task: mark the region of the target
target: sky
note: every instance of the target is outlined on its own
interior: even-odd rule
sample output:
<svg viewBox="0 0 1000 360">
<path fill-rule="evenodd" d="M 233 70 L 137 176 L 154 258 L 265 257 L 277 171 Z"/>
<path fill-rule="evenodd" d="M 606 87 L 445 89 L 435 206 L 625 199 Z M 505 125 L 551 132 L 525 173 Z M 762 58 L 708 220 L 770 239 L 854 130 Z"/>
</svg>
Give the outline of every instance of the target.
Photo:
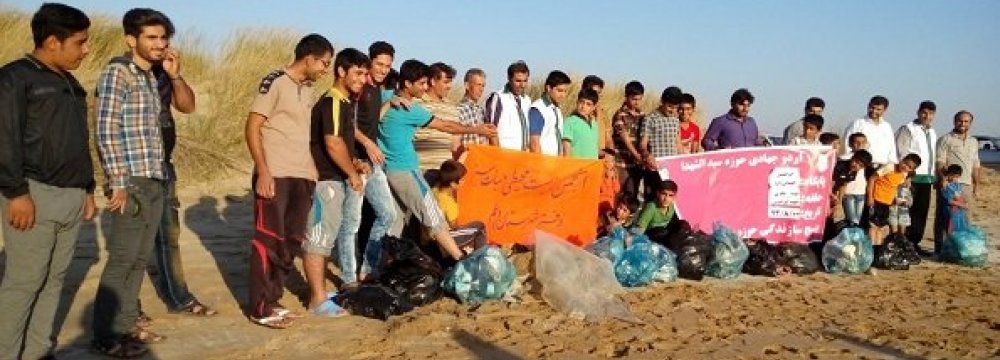
<svg viewBox="0 0 1000 360">
<path fill-rule="evenodd" d="M 913 119 L 920 100 L 933 100 L 939 105 L 935 128 L 943 133 L 951 130 L 952 116 L 962 108 L 977 114 L 972 132 L 1000 137 L 1000 0 L 931 1 L 927 0 L 835 1 L 766 0 L 634 1 L 473 1 L 451 0 L 438 1 L 202 0 L 137 1 L 123 0 L 65 0 L 86 11 L 118 17 L 131 7 L 151 7 L 167 13 L 180 31 L 178 37 L 201 38 L 206 49 L 216 48 L 235 31 L 249 27 L 289 29 L 326 35 L 338 49 L 351 46 L 364 50 L 374 40 L 387 40 L 397 48 L 397 65 L 407 58 L 450 63 L 461 73 L 472 66 L 486 70 L 489 90 L 501 87 L 505 79 L 505 67 L 514 60 L 525 60 L 531 68 L 533 79 L 541 81 L 549 71 L 559 69 L 575 75 L 597 74 L 616 87 L 634 79 L 644 83 L 647 96 L 657 97 L 665 87 L 675 85 L 697 97 L 699 108 L 709 119 L 728 110 L 730 94 L 737 88 L 748 88 L 756 97 L 751 112 L 764 132 L 778 135 L 786 124 L 801 117 L 805 99 L 817 95 L 827 102 L 825 130 L 841 133 L 850 121 L 864 116 L 869 97 L 882 94 L 891 101 L 886 119 L 896 127 Z M 40 6 L 40 1 L 0 0 L 4 4 L 30 11 Z"/>
</svg>

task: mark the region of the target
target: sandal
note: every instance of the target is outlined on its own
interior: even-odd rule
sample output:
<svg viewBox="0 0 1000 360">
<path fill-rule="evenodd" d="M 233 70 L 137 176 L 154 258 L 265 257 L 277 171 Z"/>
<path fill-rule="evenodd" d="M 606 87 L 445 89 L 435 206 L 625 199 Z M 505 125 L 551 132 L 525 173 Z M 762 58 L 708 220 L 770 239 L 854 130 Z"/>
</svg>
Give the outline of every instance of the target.
<svg viewBox="0 0 1000 360">
<path fill-rule="evenodd" d="M 274 315 L 294 320 L 297 319 L 301 319 L 306 317 L 300 313 L 286 308 L 280 307 L 273 307 Z"/>
<path fill-rule="evenodd" d="M 272 329 L 287 329 L 293 324 L 293 320 L 284 316 L 276 314 L 266 317 L 260 318 L 250 317 L 250 320 L 254 323 L 258 325 Z"/>
<path fill-rule="evenodd" d="M 336 304 L 332 298 L 328 298 L 328 299 L 319 304 L 316 308 L 309 310 L 314 315 L 322 317 L 335 318 L 341 317 L 349 315 L 347 311 Z"/>
<path fill-rule="evenodd" d="M 136 322 L 135 326 L 141 328 L 148 328 L 152 326 L 153 324 L 153 319 L 150 317 L 144 312 L 140 311 L 138 316 Z"/>
<path fill-rule="evenodd" d="M 127 359 L 137 358 L 148 353 L 149 349 L 143 344 L 130 341 L 125 339 L 116 340 L 94 341 L 91 346 L 91 350 L 97 354 L 109 357 Z"/>
<path fill-rule="evenodd" d="M 136 327 L 131 333 L 126 336 L 128 339 L 138 343 L 145 344 L 151 344 L 160 343 L 166 340 L 168 337 L 156 333 L 144 328 Z"/>
<path fill-rule="evenodd" d="M 211 317 L 217 315 L 219 312 L 201 303 L 197 300 L 192 300 L 189 304 L 185 306 L 177 312 L 188 315 L 200 317 Z"/>
</svg>

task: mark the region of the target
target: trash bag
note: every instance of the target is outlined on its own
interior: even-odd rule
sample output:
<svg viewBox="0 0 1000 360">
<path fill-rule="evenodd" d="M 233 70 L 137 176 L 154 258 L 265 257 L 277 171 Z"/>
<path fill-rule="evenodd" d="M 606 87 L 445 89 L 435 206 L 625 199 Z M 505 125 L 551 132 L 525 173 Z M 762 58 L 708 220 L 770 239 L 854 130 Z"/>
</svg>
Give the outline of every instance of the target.
<svg viewBox="0 0 1000 360">
<path fill-rule="evenodd" d="M 822 263 L 827 272 L 834 273 L 840 273 L 859 274 L 868 270 L 873 262 L 874 256 L 874 252 L 871 240 L 862 229 L 854 227 L 849 227 L 842 230 L 840 234 L 826 243 L 822 251 Z"/>
<path fill-rule="evenodd" d="M 775 276 L 779 275 L 779 268 L 777 252 L 777 248 L 773 245 L 769 243 L 764 239 L 748 239 L 746 242 L 749 253 L 748 257 L 743 266 L 743 271 L 750 275 L 765 276 Z"/>
<path fill-rule="evenodd" d="M 713 237 L 714 256 L 708 264 L 706 271 L 708 275 L 722 279 L 731 279 L 736 277 L 741 273 L 743 266 L 749 255 L 749 251 L 746 244 L 731 230 L 720 224 L 714 224 Z"/>
<path fill-rule="evenodd" d="M 708 265 L 714 255 L 713 246 L 711 236 L 699 231 L 690 231 L 689 227 L 687 232 L 683 231 L 672 234 L 664 240 L 666 247 L 675 253 L 678 272 L 678 276 L 681 278 L 699 281 L 703 279 Z"/>
<path fill-rule="evenodd" d="M 821 270 L 820 260 L 809 246 L 805 244 L 788 242 L 776 245 L 777 261 L 779 264 L 788 268 L 793 274 L 800 275 L 812 274 Z"/>
<path fill-rule="evenodd" d="M 910 265 L 909 261 L 909 257 L 906 252 L 907 250 L 906 244 L 911 242 L 906 237 L 900 234 L 891 234 L 884 240 L 882 245 L 874 248 L 875 252 L 875 258 L 873 262 L 873 266 L 883 269 L 894 270 L 908 270 Z"/>
<path fill-rule="evenodd" d="M 624 227 L 615 227 L 608 236 L 601 237 L 587 247 L 587 250 L 597 256 L 609 260 L 612 264 L 617 263 L 625 249 L 625 240 L 630 235 Z"/>
<path fill-rule="evenodd" d="M 918 251 L 917 245 L 908 239 L 902 243 L 904 255 L 911 266 L 921 264 L 922 259 Z"/>
<path fill-rule="evenodd" d="M 497 246 L 486 246 L 476 250 L 467 257 L 461 260 L 448 272 L 442 285 L 445 291 L 455 295 L 459 301 L 465 304 L 475 305 L 490 300 L 497 300 L 502 298 L 512 287 L 517 276 L 514 265 Z"/>
<path fill-rule="evenodd" d="M 969 225 L 962 228 L 958 228 L 952 231 L 944 240 L 941 247 L 941 260 L 944 261 L 970 267 L 982 267 L 986 265 L 988 261 L 988 241 L 986 233 L 979 227 Z"/>
<path fill-rule="evenodd" d="M 364 284 L 359 286 L 342 290 L 335 298 L 338 305 L 352 314 L 375 319 L 386 320 L 392 316 L 399 315 L 413 310 L 413 305 L 409 303 L 406 299 L 391 289 L 385 286 L 376 284 Z"/>
<path fill-rule="evenodd" d="M 419 249 L 415 243 L 409 240 L 392 237 L 386 237 L 383 241 L 387 255 L 390 259 L 385 267 L 380 271 L 379 282 L 396 292 L 414 306 L 422 306 L 437 300 L 442 296 L 441 282 L 443 278 L 443 272 L 439 264 Z"/>
<path fill-rule="evenodd" d="M 634 287 L 644 286 L 656 281 L 670 282 L 676 280 L 677 276 L 676 256 L 662 245 L 653 243 L 644 235 L 639 234 L 634 237 L 631 245 L 622 254 L 618 262 L 614 264 L 615 277 L 623 286 Z"/>
<path fill-rule="evenodd" d="M 541 297 L 554 308 L 567 313 L 574 317 L 581 317 L 591 320 L 610 317 L 632 322 L 640 322 L 616 295 L 625 292 L 614 276 L 611 263 L 550 234 L 536 230 L 535 235 L 535 264 L 536 278 L 542 286 Z"/>
</svg>

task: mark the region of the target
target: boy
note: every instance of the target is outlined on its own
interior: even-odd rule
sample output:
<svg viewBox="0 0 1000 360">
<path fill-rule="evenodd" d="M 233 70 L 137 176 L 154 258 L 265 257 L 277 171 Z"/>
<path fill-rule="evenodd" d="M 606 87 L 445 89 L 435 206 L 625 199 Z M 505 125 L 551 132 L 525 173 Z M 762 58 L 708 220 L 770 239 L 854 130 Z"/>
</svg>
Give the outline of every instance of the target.
<svg viewBox="0 0 1000 360">
<path fill-rule="evenodd" d="M 598 232 L 600 236 L 605 236 L 610 233 L 615 228 L 620 226 L 625 228 L 629 228 L 635 220 L 633 216 L 638 208 L 637 200 L 632 196 L 625 194 L 616 196 L 614 206 L 607 209 L 602 213 L 601 220 L 602 225 Z"/>
<path fill-rule="evenodd" d="M 439 169 L 437 182 L 433 190 L 434 195 L 447 221 L 451 234 L 457 245 L 465 251 L 469 252 L 486 245 L 485 230 L 485 224 L 477 221 L 462 225 L 458 225 L 459 208 L 457 200 L 457 190 L 461 180 L 467 171 L 464 165 L 458 161 L 449 159 L 443 162 Z"/>
<path fill-rule="evenodd" d="M 699 126 L 694 122 L 694 116 L 696 105 L 696 101 L 693 95 L 685 93 L 681 96 L 678 110 L 679 122 L 679 128 L 681 147 L 680 153 L 696 153 L 700 151 L 701 133 Z"/>
<path fill-rule="evenodd" d="M 604 166 L 604 172 L 599 194 L 599 214 L 602 214 L 611 209 L 620 190 L 620 184 L 617 171 L 615 164 L 614 151 L 609 149 L 604 149 L 601 155 L 601 159 Z"/>
<path fill-rule="evenodd" d="M 869 233 L 874 245 L 880 246 L 883 242 L 885 234 L 883 232 L 884 228 L 889 225 L 890 207 L 894 204 L 898 187 L 905 181 L 909 173 L 918 167 L 921 162 L 919 155 L 913 154 L 908 154 L 894 167 L 893 171 L 883 175 L 873 177 L 869 180 L 866 203 L 869 209 L 870 218 Z"/>
<path fill-rule="evenodd" d="M 912 177 L 908 174 L 907 179 L 898 187 L 897 191 L 896 198 L 890 210 L 889 224 L 894 235 L 895 234 L 905 236 L 907 228 L 911 225 L 911 221 L 909 211 L 910 206 L 912 206 L 913 198 L 911 184 L 910 182 Z"/>
<path fill-rule="evenodd" d="M 820 144 L 830 146 L 833 148 L 835 154 L 839 154 L 841 149 L 840 142 L 840 136 L 835 133 L 830 132 L 827 132 L 820 134 L 819 139 Z"/>
<path fill-rule="evenodd" d="M 545 93 L 539 99 L 532 103 L 528 113 L 529 137 L 528 150 L 533 153 L 539 153 L 544 155 L 559 156 L 564 153 L 560 150 L 562 143 L 561 133 L 563 128 L 564 118 L 560 106 L 567 95 L 571 81 L 568 75 L 561 71 L 556 70 L 550 73 L 545 82 Z"/>
<path fill-rule="evenodd" d="M 665 228 L 669 226 L 672 222 L 678 221 L 673 202 L 678 190 L 677 184 L 671 180 L 664 180 L 659 183 L 655 195 L 655 200 L 647 202 L 640 213 L 635 227 L 641 232 L 648 233 L 654 229 Z"/>
<path fill-rule="evenodd" d="M 824 120 L 822 116 L 815 114 L 808 114 L 802 119 L 803 123 L 803 135 L 800 137 L 794 137 L 789 145 L 819 145 L 821 144 L 818 138 L 823 126 Z"/>
<path fill-rule="evenodd" d="M 862 217 L 863 207 L 867 190 L 867 183 L 869 172 L 861 172 L 859 171 L 844 184 L 843 193 L 843 207 L 846 219 L 854 226 L 860 226 Z M 851 152 L 844 155 L 840 159 L 852 159 L 855 152 L 867 149 L 867 143 L 865 135 L 861 133 L 855 133 L 849 136 L 849 144 Z"/>
<path fill-rule="evenodd" d="M 639 136 L 641 132 L 643 114 L 641 110 L 644 94 L 644 87 L 639 81 L 632 81 L 625 85 L 625 99 L 620 109 L 613 115 L 614 121 L 612 135 L 612 144 L 616 154 L 616 163 L 621 184 L 621 191 L 630 194 L 634 197 L 638 194 L 638 187 L 643 175 L 643 168 L 640 162 L 642 158 L 639 149 Z"/>
<path fill-rule="evenodd" d="M 569 156 L 577 158 L 592 159 L 598 159 L 599 155 L 599 127 L 597 121 L 591 116 L 594 112 L 598 99 L 597 93 L 592 89 L 585 89 L 580 90 L 577 101 L 576 110 L 570 117 L 566 119 L 562 136 L 562 156 Z"/>
<path fill-rule="evenodd" d="M 966 211 L 968 205 L 964 198 L 962 190 L 962 184 L 958 181 L 962 174 L 963 170 L 960 165 L 954 164 L 946 168 L 944 172 L 945 179 L 942 188 L 942 196 L 947 202 L 947 206 L 946 210 L 949 215 L 949 222 L 947 230 L 950 234 L 955 228 L 962 228 L 967 226 L 967 220 Z M 940 244 L 935 244 L 937 253 L 940 253 Z"/>
</svg>

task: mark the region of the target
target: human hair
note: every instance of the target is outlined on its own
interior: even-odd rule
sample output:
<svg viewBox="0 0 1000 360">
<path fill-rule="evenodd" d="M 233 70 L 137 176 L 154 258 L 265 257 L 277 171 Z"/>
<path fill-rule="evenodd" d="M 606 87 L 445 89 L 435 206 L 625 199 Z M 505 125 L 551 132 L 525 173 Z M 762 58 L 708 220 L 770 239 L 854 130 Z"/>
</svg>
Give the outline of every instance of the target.
<svg viewBox="0 0 1000 360">
<path fill-rule="evenodd" d="M 858 132 L 854 132 L 856 133 L 852 133 L 849 137 L 847 142 L 852 143 L 856 140 L 860 138 L 862 138 L 866 139 L 866 135 L 864 133 Z"/>
<path fill-rule="evenodd" d="M 824 108 L 825 108 L 825 102 L 823 99 L 816 97 L 812 97 L 808 99 L 807 99 L 805 103 L 805 108 L 807 109 L 815 107 Z"/>
<path fill-rule="evenodd" d="M 824 145 L 829 145 L 840 140 L 840 136 L 838 134 L 830 132 L 827 132 L 820 134 L 819 139 L 820 143 Z"/>
<path fill-rule="evenodd" d="M 660 99 L 662 103 L 671 104 L 680 104 L 680 98 L 683 93 L 679 87 L 673 86 L 665 88 L 661 95 L 661 99 Z"/>
<path fill-rule="evenodd" d="M 343 69 L 345 73 L 353 67 L 365 68 L 366 69 L 370 67 L 370 60 L 364 53 L 357 49 L 353 48 L 347 48 L 340 51 L 336 56 L 334 63 L 334 74 L 335 78 L 340 78 L 339 69 Z"/>
<path fill-rule="evenodd" d="M 921 158 L 918 154 L 912 153 L 911 153 L 901 158 L 901 162 L 909 161 L 914 163 L 914 167 L 919 167 L 921 164 Z"/>
<path fill-rule="evenodd" d="M 35 48 L 41 48 L 45 40 L 53 35 L 58 41 L 62 42 L 76 33 L 87 30 L 91 24 L 90 19 L 81 10 L 67 5 L 56 3 L 44 3 L 32 16 L 30 25 Z"/>
<path fill-rule="evenodd" d="M 952 164 L 945 168 L 944 173 L 945 176 L 961 176 L 963 172 L 963 168 L 960 165 L 956 164 Z"/>
<path fill-rule="evenodd" d="M 162 26 L 165 30 L 166 35 L 169 39 L 175 32 L 174 26 L 168 17 L 159 11 L 147 8 L 133 8 L 125 13 L 122 20 L 123 29 L 125 34 L 134 37 L 139 37 L 142 32 L 142 28 L 150 26 Z"/>
<path fill-rule="evenodd" d="M 615 198 L 615 203 L 616 207 L 624 205 L 631 213 L 635 213 L 638 209 L 639 205 L 638 200 L 634 196 L 630 196 L 629 192 L 624 192 L 619 194 Z"/>
<path fill-rule="evenodd" d="M 851 157 L 852 161 L 858 161 L 866 168 L 871 167 L 873 162 L 871 153 L 866 150 L 861 150 L 855 151 Z"/>
<path fill-rule="evenodd" d="M 803 126 L 808 125 L 806 124 L 815 126 L 818 130 L 822 130 L 824 122 L 824 118 L 820 115 L 816 114 L 808 114 L 803 117 L 802 122 L 803 120 Z"/>
<path fill-rule="evenodd" d="M 464 78 L 464 82 L 468 82 L 471 81 L 472 77 L 476 76 L 480 76 L 485 78 L 486 74 L 485 73 L 482 69 L 476 68 L 471 68 L 465 73 Z"/>
<path fill-rule="evenodd" d="M 467 170 L 465 166 L 460 161 L 449 159 L 446 160 L 440 165 L 439 170 L 437 186 L 440 187 L 446 187 L 458 182 L 466 174 Z"/>
<path fill-rule="evenodd" d="M 695 97 L 691 94 L 687 93 L 683 93 L 680 97 L 679 99 L 679 103 L 682 104 L 691 104 L 692 106 L 696 106 L 696 101 Z"/>
<path fill-rule="evenodd" d="M 638 95 L 644 95 L 644 87 L 641 82 L 637 81 L 629 81 L 625 86 L 625 95 L 628 97 Z"/>
<path fill-rule="evenodd" d="M 556 70 L 549 73 L 545 81 L 544 86 L 553 88 L 562 85 L 570 84 L 571 80 L 567 74 L 558 70 Z"/>
<path fill-rule="evenodd" d="M 954 121 L 956 121 L 964 114 L 969 116 L 970 118 L 970 120 L 974 120 L 974 117 L 972 113 L 966 110 L 961 110 L 957 112 L 954 117 Z"/>
<path fill-rule="evenodd" d="M 869 106 L 875 106 L 880 105 L 884 107 L 888 108 L 889 104 L 889 102 L 887 98 L 883 96 L 879 95 L 875 95 L 877 96 L 872 97 L 869 102 Z"/>
<path fill-rule="evenodd" d="M 420 79 L 429 77 L 429 66 L 418 60 L 411 59 L 403 62 L 399 69 L 399 74 L 398 83 L 399 87 L 406 85 L 406 82 L 414 83 L 420 80 Z"/>
<path fill-rule="evenodd" d="M 383 41 L 376 41 L 371 44 L 368 49 L 368 54 L 369 58 L 373 59 L 378 56 L 383 55 L 387 55 L 391 57 L 395 57 L 395 50 L 393 46 L 387 42 Z"/>
<path fill-rule="evenodd" d="M 529 74 L 530 72 L 527 64 L 523 60 L 519 60 L 509 65 L 507 69 L 507 73 L 508 79 L 512 79 L 516 73 L 524 73 Z"/>
<path fill-rule="evenodd" d="M 313 33 L 305 36 L 299 41 L 294 50 L 295 60 L 297 61 L 309 56 L 321 57 L 328 53 L 333 54 L 334 52 L 334 47 L 326 38 L 321 35 Z"/>
<path fill-rule="evenodd" d="M 924 100 L 926 101 L 923 101 L 919 104 L 918 111 L 928 110 L 931 111 L 936 111 L 936 104 L 932 101 L 928 100 Z"/>
<path fill-rule="evenodd" d="M 397 90 L 399 83 L 399 72 L 395 69 L 390 69 L 385 78 L 383 82 L 384 87 L 389 90 Z"/>
<path fill-rule="evenodd" d="M 740 88 L 734 92 L 731 96 L 731 103 L 734 104 L 741 103 L 747 100 L 751 104 L 753 104 L 755 98 L 750 91 L 744 88 Z"/>
<path fill-rule="evenodd" d="M 657 191 L 667 191 L 678 192 L 678 187 L 677 183 L 672 180 L 662 180 L 658 185 Z"/>
<path fill-rule="evenodd" d="M 456 70 L 451 66 L 442 62 L 437 62 L 429 65 L 429 71 L 428 76 L 430 80 L 441 78 L 443 74 L 443 76 L 448 79 L 453 79 L 456 75 Z"/>
<path fill-rule="evenodd" d="M 605 85 L 605 81 L 596 75 L 587 75 L 582 81 L 581 88 L 593 88 L 595 85 L 603 89 Z"/>
<path fill-rule="evenodd" d="M 594 89 L 590 88 L 582 88 L 579 92 L 578 97 L 578 101 L 583 100 L 589 100 L 596 104 L 598 103 L 599 99 L 599 95 Z"/>
</svg>

